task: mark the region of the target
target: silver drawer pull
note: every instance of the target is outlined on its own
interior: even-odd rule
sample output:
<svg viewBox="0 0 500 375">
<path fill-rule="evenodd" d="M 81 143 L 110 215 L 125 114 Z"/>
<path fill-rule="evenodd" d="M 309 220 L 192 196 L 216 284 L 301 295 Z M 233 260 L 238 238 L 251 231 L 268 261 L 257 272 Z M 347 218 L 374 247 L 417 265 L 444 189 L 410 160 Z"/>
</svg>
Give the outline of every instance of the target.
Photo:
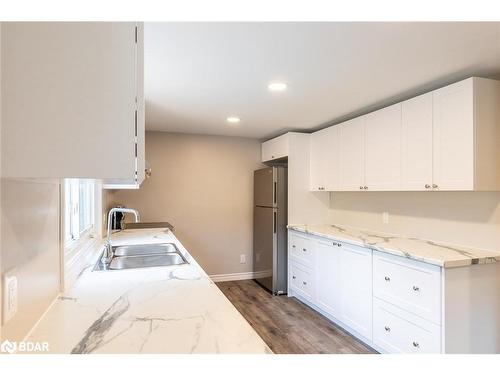
<svg viewBox="0 0 500 375">
<path fill-rule="evenodd" d="M 296 248 L 296 245 L 292 245 L 292 248 Z"/>
<path fill-rule="evenodd" d="M 307 282 L 305 281 L 303 281 L 303 285 L 307 285 Z"/>
<path fill-rule="evenodd" d="M 413 290 L 417 292 L 420 290 L 418 286 L 413 286 Z"/>
<path fill-rule="evenodd" d="M 384 277 L 385 281 L 389 282 L 390 281 L 390 277 L 386 276 L 385 275 L 385 279 Z"/>
<path fill-rule="evenodd" d="M 293 277 L 291 278 L 295 280 L 296 278 L 296 276 L 291 276 Z"/>
<path fill-rule="evenodd" d="M 301 249 L 304 251 L 302 252 L 306 252 L 307 251 L 306 248 Z"/>
<path fill-rule="evenodd" d="M 391 329 L 389 328 L 391 327 L 385 326 L 384 328 L 386 332 L 390 332 Z"/>
<path fill-rule="evenodd" d="M 418 342 L 413 341 L 415 342 L 412 343 L 415 348 L 419 348 L 420 347 Z"/>
</svg>

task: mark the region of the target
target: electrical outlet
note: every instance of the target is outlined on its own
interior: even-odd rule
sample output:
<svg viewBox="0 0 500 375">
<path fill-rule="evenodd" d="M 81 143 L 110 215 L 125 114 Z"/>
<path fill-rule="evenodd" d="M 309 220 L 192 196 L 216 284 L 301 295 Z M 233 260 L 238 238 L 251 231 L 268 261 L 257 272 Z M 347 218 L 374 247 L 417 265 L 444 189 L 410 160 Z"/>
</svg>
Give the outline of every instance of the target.
<svg viewBox="0 0 500 375">
<path fill-rule="evenodd" d="M 388 224 L 389 222 L 389 213 L 387 212 L 383 212 L 382 215 L 382 221 L 384 224 Z"/>
<path fill-rule="evenodd" d="M 15 269 L 8 272 L 4 275 L 3 311 L 4 324 L 14 317 L 17 312 L 18 304 L 18 283 L 17 278 L 15 274 L 16 270 Z"/>
<path fill-rule="evenodd" d="M 246 258 L 245 254 L 241 254 L 240 257 L 240 264 L 245 264 L 246 262 Z"/>
</svg>

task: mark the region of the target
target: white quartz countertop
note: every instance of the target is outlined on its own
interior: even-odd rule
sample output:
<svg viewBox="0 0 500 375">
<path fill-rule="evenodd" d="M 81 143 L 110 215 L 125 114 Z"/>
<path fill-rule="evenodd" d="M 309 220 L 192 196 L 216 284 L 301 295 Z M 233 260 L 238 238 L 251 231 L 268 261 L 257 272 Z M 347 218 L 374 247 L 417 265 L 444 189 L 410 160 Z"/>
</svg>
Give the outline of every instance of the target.
<svg viewBox="0 0 500 375">
<path fill-rule="evenodd" d="M 471 248 L 434 242 L 429 240 L 400 236 L 384 233 L 370 231 L 352 227 L 327 224 L 320 225 L 288 225 L 288 228 L 297 231 L 366 247 L 379 251 L 405 257 L 446 268 L 458 267 L 479 264 L 486 264 L 500 261 L 500 251 L 494 251 Z"/>
<path fill-rule="evenodd" d="M 55 302 L 26 339 L 30 341 L 48 342 L 51 353 L 272 353 L 269 348 L 212 281 L 172 233 L 167 229 L 132 229 L 113 234 L 113 245 L 174 242 L 189 262 L 183 265 L 115 271 L 92 271 L 97 257 L 79 277 L 71 289 Z"/>
</svg>

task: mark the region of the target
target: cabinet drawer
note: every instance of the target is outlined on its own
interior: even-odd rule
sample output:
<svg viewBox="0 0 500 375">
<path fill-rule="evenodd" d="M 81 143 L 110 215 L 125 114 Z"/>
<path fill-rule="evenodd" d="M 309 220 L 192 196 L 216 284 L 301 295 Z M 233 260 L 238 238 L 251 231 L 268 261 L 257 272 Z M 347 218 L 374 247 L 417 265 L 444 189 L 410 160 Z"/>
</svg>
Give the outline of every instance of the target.
<svg viewBox="0 0 500 375">
<path fill-rule="evenodd" d="M 373 260 L 373 295 L 396 306 L 437 324 L 441 324 L 441 271 L 440 267 L 392 255 L 374 251 Z"/>
<path fill-rule="evenodd" d="M 312 300 L 313 292 L 313 276 L 311 271 L 304 267 L 299 264 L 292 262 L 290 265 L 290 284 L 296 293 L 297 292 L 305 297 L 310 300 Z"/>
<path fill-rule="evenodd" d="M 414 316 L 389 304 L 374 298 L 373 309 L 373 340 L 374 344 L 390 353 L 441 353 L 441 327 L 435 324 Z"/>
<path fill-rule="evenodd" d="M 305 265 L 312 268 L 314 261 L 314 242 L 311 238 L 298 234 L 291 232 L 289 240 L 289 253 L 292 259 Z"/>
</svg>

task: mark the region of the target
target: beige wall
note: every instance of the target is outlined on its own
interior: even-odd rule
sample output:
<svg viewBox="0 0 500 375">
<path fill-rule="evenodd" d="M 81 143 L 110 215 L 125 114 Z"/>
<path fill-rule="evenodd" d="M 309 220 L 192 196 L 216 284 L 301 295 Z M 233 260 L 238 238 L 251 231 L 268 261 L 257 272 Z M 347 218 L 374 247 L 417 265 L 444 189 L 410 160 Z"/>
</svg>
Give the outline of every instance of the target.
<svg viewBox="0 0 500 375">
<path fill-rule="evenodd" d="M 175 232 L 180 240 L 209 274 L 225 274 L 252 271 L 253 193 L 253 171 L 261 167 L 260 158 L 260 144 L 259 140 L 231 137 L 194 135 L 154 132 L 146 132 L 146 158 L 151 165 L 154 174 L 142 184 L 140 190 L 118 191 L 114 194 L 114 202 L 139 209 L 142 221 L 170 221 L 175 227 Z M 246 254 L 247 264 L 240 264 L 240 254 Z"/>
<path fill-rule="evenodd" d="M 500 192 L 370 192 L 357 193 L 339 192 L 330 194 L 330 222 L 422 238 L 454 244 L 458 244 L 500 251 Z M 382 224 L 382 215 L 384 211 L 389 212 L 389 224 Z"/>
<path fill-rule="evenodd" d="M 1 203 L 2 207 L 1 218 L 2 222 L 1 237 L 2 276 L 13 269 L 18 279 L 18 313 L 2 327 L 2 337 L 17 341 L 23 339 L 58 294 L 60 285 L 59 262 L 59 183 L 52 181 L 19 180 L 1 179 Z"/>
</svg>

